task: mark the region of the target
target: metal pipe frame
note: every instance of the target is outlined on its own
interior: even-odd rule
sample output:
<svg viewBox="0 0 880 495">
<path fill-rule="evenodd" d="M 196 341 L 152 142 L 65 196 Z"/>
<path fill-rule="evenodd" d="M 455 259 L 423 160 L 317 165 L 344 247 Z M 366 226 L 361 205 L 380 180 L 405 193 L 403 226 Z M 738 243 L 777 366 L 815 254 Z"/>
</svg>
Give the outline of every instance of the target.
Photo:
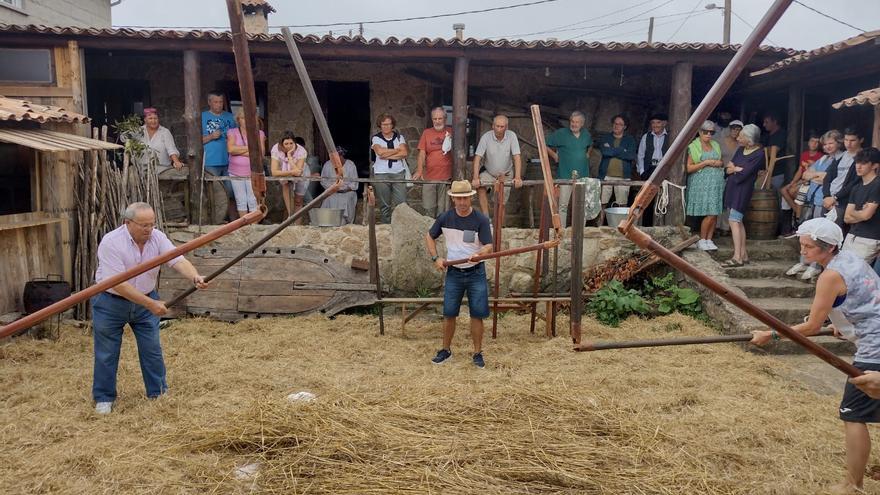
<svg viewBox="0 0 880 495">
<path fill-rule="evenodd" d="M 604 350 L 674 346 L 706 344 L 742 342 L 748 342 L 753 338 L 752 334 L 736 334 L 734 335 L 721 335 L 701 337 L 687 337 L 667 339 L 652 339 L 625 341 L 589 342 L 581 344 L 574 350 L 584 352 Z M 824 330 L 810 337 L 833 336 L 833 330 Z"/>
</svg>

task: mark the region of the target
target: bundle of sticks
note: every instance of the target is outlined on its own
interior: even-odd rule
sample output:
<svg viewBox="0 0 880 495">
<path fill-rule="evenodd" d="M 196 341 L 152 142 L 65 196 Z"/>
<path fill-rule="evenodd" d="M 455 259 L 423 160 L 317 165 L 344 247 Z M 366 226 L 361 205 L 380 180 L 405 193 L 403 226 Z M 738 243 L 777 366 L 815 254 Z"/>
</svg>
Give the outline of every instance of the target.
<svg viewBox="0 0 880 495">
<path fill-rule="evenodd" d="M 640 249 L 632 253 L 611 258 L 602 263 L 595 265 L 584 271 L 583 277 L 584 281 L 583 294 L 591 294 L 599 290 L 607 283 L 613 280 L 624 282 L 629 280 L 637 274 L 658 263 L 660 259 L 650 252 Z M 676 253 L 681 251 L 698 241 L 699 236 L 693 236 L 669 249 Z"/>
<path fill-rule="evenodd" d="M 94 151 L 84 152 L 76 163 L 75 197 L 77 226 L 74 258 L 73 291 L 83 290 L 92 284 L 97 266 L 97 246 L 103 235 L 119 226 L 125 209 L 131 203 L 141 201 L 152 205 L 155 211 L 158 229 L 163 227 L 163 210 L 156 167 L 157 162 L 153 153 L 132 155 L 132 151 L 126 146 L 121 167 L 109 158 L 107 151 Z M 81 303 L 75 307 L 75 318 L 86 320 L 89 316 L 88 303 Z M 93 129 L 93 138 L 107 141 L 107 126 Z"/>
</svg>

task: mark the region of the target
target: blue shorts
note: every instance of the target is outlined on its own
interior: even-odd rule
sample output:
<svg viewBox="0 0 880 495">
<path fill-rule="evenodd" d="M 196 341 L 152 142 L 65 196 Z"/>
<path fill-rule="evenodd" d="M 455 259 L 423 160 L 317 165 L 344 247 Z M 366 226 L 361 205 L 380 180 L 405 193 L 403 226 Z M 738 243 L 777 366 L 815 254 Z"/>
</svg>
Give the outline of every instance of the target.
<svg viewBox="0 0 880 495">
<path fill-rule="evenodd" d="M 489 317 L 488 288 L 488 282 L 486 277 L 485 264 L 481 262 L 469 268 L 461 269 L 451 266 L 447 268 L 445 283 L 443 309 L 443 317 L 452 318 L 458 317 L 463 296 L 467 293 L 470 317 L 481 319 Z"/>
<path fill-rule="evenodd" d="M 729 219 L 728 217 L 729 222 L 734 222 L 743 223 L 744 213 L 741 212 L 730 207 L 729 212 Z"/>
</svg>

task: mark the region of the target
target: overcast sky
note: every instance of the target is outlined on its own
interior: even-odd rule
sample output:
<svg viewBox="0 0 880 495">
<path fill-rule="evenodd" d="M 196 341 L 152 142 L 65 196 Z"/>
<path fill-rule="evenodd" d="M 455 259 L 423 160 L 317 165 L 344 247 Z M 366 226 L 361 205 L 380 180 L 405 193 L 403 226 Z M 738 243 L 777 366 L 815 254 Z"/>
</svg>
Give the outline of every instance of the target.
<svg viewBox="0 0 880 495">
<path fill-rule="evenodd" d="M 364 25 L 364 36 L 369 37 L 452 37 L 454 23 L 466 23 L 465 36 L 480 38 L 546 39 L 600 41 L 643 41 L 647 40 L 648 18 L 655 15 L 654 41 L 689 42 L 722 42 L 722 10 L 706 10 L 712 0 L 554 0 L 547 3 L 493 12 L 459 15 L 434 19 Z M 380 2 L 361 0 L 269 0 L 277 12 L 269 16 L 270 26 L 370 21 L 442 14 L 526 3 L 530 0 L 446 0 L 442 2 L 411 0 L 384 0 Z M 224 0 L 122 0 L 121 4 L 112 9 L 113 26 L 123 26 L 228 29 L 228 19 Z M 856 35 L 860 32 L 812 11 L 796 2 L 792 4 L 764 43 L 800 49 L 812 49 Z M 799 0 L 805 4 L 858 28 L 869 31 L 880 28 L 880 0 Z M 741 43 L 771 3 L 767 0 L 732 0 L 732 43 Z M 350 28 L 357 32 L 357 24 L 353 26 L 293 28 L 293 32 L 326 34 L 330 29 L 335 34 L 348 34 Z M 724 0 L 713 0 L 716 4 L 723 5 Z"/>
</svg>

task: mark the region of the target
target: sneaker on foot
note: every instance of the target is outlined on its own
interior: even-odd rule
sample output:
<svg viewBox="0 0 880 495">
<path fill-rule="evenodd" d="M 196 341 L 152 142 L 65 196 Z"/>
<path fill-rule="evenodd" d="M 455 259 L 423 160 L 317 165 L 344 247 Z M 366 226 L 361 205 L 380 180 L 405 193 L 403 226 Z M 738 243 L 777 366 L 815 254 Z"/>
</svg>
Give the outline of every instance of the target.
<svg viewBox="0 0 880 495">
<path fill-rule="evenodd" d="M 436 355 L 431 361 L 435 364 L 441 364 L 448 360 L 452 355 L 451 351 L 447 349 L 442 349 L 438 351 Z"/>
<path fill-rule="evenodd" d="M 478 352 L 480 353 L 475 353 L 473 356 L 473 363 L 476 367 L 481 369 L 485 367 L 485 365 L 483 357 L 482 352 Z"/>
<path fill-rule="evenodd" d="M 714 251 L 718 251 L 718 246 L 710 239 L 706 239 L 704 243 L 705 247 L 706 245 L 706 250 Z"/>
<path fill-rule="evenodd" d="M 95 408 L 95 413 L 103 415 L 111 413 L 112 409 L 112 402 L 97 402 Z"/>
<path fill-rule="evenodd" d="M 707 240 L 701 239 L 697 242 L 697 248 L 700 250 L 704 251 L 708 251 L 709 249 L 706 244 Z"/>
<path fill-rule="evenodd" d="M 809 266 L 799 262 L 794 265 L 787 271 L 784 273 L 788 276 L 793 276 L 806 270 Z"/>
<path fill-rule="evenodd" d="M 821 270 L 817 268 L 810 266 L 804 272 L 801 276 L 802 281 L 803 280 L 809 280 L 817 276 L 821 273 Z"/>
</svg>

